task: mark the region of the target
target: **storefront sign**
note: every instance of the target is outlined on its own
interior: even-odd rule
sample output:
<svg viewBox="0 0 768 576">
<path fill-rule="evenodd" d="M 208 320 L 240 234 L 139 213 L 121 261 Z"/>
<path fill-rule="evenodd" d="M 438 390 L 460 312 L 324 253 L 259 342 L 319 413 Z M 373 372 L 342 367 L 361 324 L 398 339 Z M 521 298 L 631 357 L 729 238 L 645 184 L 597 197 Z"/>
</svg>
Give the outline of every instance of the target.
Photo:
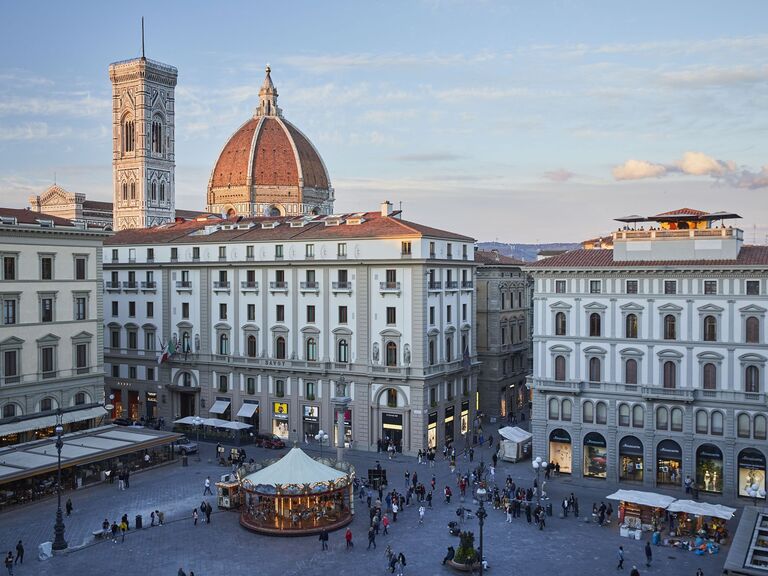
<svg viewBox="0 0 768 576">
<path fill-rule="evenodd" d="M 584 441 L 584 446 L 591 446 L 605 448 L 606 446 L 606 442 L 605 438 L 601 435 L 595 432 L 590 432 L 585 436 Z"/>
<path fill-rule="evenodd" d="M 432 425 L 437 423 L 437 412 L 430 412 L 428 416 L 428 425 Z"/>
<path fill-rule="evenodd" d="M 402 427 L 402 414 L 384 412 L 382 415 L 382 423 L 386 425 L 388 424 Z"/>
<path fill-rule="evenodd" d="M 302 408 L 304 408 L 304 420 L 310 422 L 319 422 L 319 407 L 306 405 Z"/>
<path fill-rule="evenodd" d="M 623 438 L 620 442 L 619 447 L 619 453 L 623 455 L 632 455 L 643 456 L 643 446 L 640 440 L 633 436 L 628 436 Z"/>
<path fill-rule="evenodd" d="M 284 419 L 288 419 L 288 403 L 273 402 L 273 413 L 275 418 Z"/>
<path fill-rule="evenodd" d="M 564 430 L 560 429 L 556 429 L 550 433 L 550 442 L 555 442 L 571 444 L 571 438 L 569 434 Z"/>
<path fill-rule="evenodd" d="M 445 421 L 449 421 L 449 417 L 452 420 L 454 416 L 455 412 L 455 410 L 454 406 L 447 406 L 445 410 Z"/>
<path fill-rule="evenodd" d="M 671 440 L 664 440 L 657 446 L 657 454 L 658 458 L 674 459 L 678 460 L 682 460 L 682 451 L 679 445 L 675 442 Z"/>
</svg>

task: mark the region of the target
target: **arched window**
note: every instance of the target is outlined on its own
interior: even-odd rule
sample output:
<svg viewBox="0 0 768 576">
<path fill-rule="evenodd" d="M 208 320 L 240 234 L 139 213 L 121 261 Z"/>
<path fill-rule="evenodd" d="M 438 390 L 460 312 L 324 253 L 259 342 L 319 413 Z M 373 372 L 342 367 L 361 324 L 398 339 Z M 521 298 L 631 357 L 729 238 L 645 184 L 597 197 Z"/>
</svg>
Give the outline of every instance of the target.
<svg viewBox="0 0 768 576">
<path fill-rule="evenodd" d="M 592 313 L 589 318 L 589 335 L 593 337 L 601 335 L 601 318 L 600 314 L 596 313 Z"/>
<path fill-rule="evenodd" d="M 165 202 L 166 198 L 165 197 L 165 184 L 164 182 L 160 182 L 160 202 Z"/>
<path fill-rule="evenodd" d="M 161 154 L 163 150 L 162 135 L 162 124 L 159 119 L 155 119 L 152 123 L 151 130 L 152 144 L 152 152 L 157 154 Z"/>
<path fill-rule="evenodd" d="M 706 363 L 703 367 L 703 389 L 708 390 L 715 390 L 717 387 L 717 369 L 714 363 Z"/>
<path fill-rule="evenodd" d="M 625 338 L 638 338 L 638 320 L 636 314 L 627 314 L 625 321 Z"/>
<path fill-rule="evenodd" d="M 695 415 L 695 430 L 697 434 L 708 434 L 709 414 L 704 410 L 698 410 Z"/>
<path fill-rule="evenodd" d="M 590 401 L 584 401 L 582 408 L 582 419 L 583 423 L 594 423 L 594 404 Z"/>
<path fill-rule="evenodd" d="M 561 355 L 557 355 L 555 359 L 555 381 L 566 381 L 566 364 L 565 357 Z"/>
<path fill-rule="evenodd" d="M 709 315 L 704 318 L 703 327 L 703 337 L 704 341 L 713 342 L 717 340 L 717 319 L 713 316 Z"/>
<path fill-rule="evenodd" d="M 683 411 L 680 407 L 676 407 L 671 410 L 671 431 L 682 431 L 683 427 Z"/>
<path fill-rule="evenodd" d="M 746 367 L 745 374 L 745 392 L 752 393 L 760 393 L 760 378 L 759 367 L 751 365 Z"/>
<path fill-rule="evenodd" d="M 746 319 L 746 334 L 745 341 L 748 343 L 760 343 L 760 323 L 758 318 L 754 316 L 751 316 Z"/>
<path fill-rule="evenodd" d="M 676 388 L 676 364 L 672 361 L 666 361 L 663 365 L 663 388 Z"/>
<path fill-rule="evenodd" d="M 124 182 L 122 185 L 122 198 L 125 202 L 129 199 L 128 194 L 128 184 Z"/>
<path fill-rule="evenodd" d="M 452 340 L 450 337 L 446 337 L 446 362 L 451 362 L 452 360 Z"/>
<path fill-rule="evenodd" d="M 644 421 L 645 417 L 645 411 L 642 405 L 637 404 L 632 407 L 632 426 L 638 428 L 643 428 L 645 423 Z"/>
<path fill-rule="evenodd" d="M 156 202 L 157 200 L 157 184 L 154 180 L 151 184 L 151 194 L 150 198 L 152 202 Z"/>
<path fill-rule="evenodd" d="M 393 388 L 389 388 L 387 391 L 387 407 L 397 407 L 398 403 L 398 397 L 397 390 Z"/>
<path fill-rule="evenodd" d="M 596 405 L 596 424 L 607 424 L 607 412 L 608 414 L 607 404 L 604 402 L 598 402 Z"/>
<path fill-rule="evenodd" d="M 182 385 L 185 387 L 191 387 L 192 385 L 192 378 L 190 373 L 185 371 L 182 375 Z"/>
<path fill-rule="evenodd" d="M 123 124 L 123 152 L 134 152 L 135 128 L 134 121 L 130 119 L 126 119 Z"/>
<path fill-rule="evenodd" d="M 317 361 L 317 344 L 315 338 L 308 338 L 306 341 L 305 348 L 306 360 L 311 361 Z"/>
<path fill-rule="evenodd" d="M 386 365 L 392 367 L 397 366 L 398 362 L 398 354 L 397 345 L 391 341 L 386 344 Z"/>
<path fill-rule="evenodd" d="M 618 422 L 619 426 L 630 426 L 630 408 L 628 404 L 623 403 L 619 405 L 618 416 Z"/>
<path fill-rule="evenodd" d="M 716 435 L 723 435 L 724 429 L 724 417 L 722 412 L 718 411 L 712 411 L 710 418 L 710 428 L 711 434 Z"/>
<path fill-rule="evenodd" d="M 571 421 L 572 417 L 572 401 L 569 399 L 564 399 L 561 404 L 561 419 L 565 421 Z"/>
<path fill-rule="evenodd" d="M 555 318 L 555 335 L 562 336 L 566 335 L 567 329 L 567 323 L 566 314 L 561 311 L 556 313 Z"/>
<path fill-rule="evenodd" d="M 601 382 L 601 360 L 596 357 L 592 357 L 589 361 L 589 382 Z"/>
<path fill-rule="evenodd" d="M 3 418 L 11 418 L 16 416 L 17 412 L 17 406 L 12 403 L 8 403 L 3 408 Z"/>
<path fill-rule="evenodd" d="M 86 394 L 83 392 L 78 392 L 75 396 L 75 397 L 74 401 L 75 405 L 82 405 L 86 403 Z"/>
<path fill-rule="evenodd" d="M 40 411 L 43 412 L 47 412 L 53 410 L 53 402 L 52 398 L 43 398 L 40 402 Z"/>
<path fill-rule="evenodd" d="M 549 409 L 548 418 L 551 420 L 559 420 L 559 415 L 560 403 L 557 398 L 550 398 L 548 405 Z"/>
<path fill-rule="evenodd" d="M 225 355 L 229 354 L 229 338 L 226 333 L 222 333 L 219 337 L 219 355 Z"/>
<path fill-rule="evenodd" d="M 674 315 L 669 314 L 664 317 L 664 340 L 676 340 L 676 319 Z"/>
<path fill-rule="evenodd" d="M 749 438 L 751 434 L 751 423 L 749 415 L 745 413 L 738 414 L 737 423 L 737 433 L 738 437 L 745 438 Z"/>
<path fill-rule="evenodd" d="M 669 415 L 668 411 L 666 407 L 661 406 L 656 408 L 656 430 L 667 430 L 669 427 Z"/>
<path fill-rule="evenodd" d="M 247 337 L 247 356 L 253 358 L 257 356 L 257 340 L 255 335 L 252 334 Z"/>
<path fill-rule="evenodd" d="M 338 341 L 337 350 L 337 362 L 341 362 L 344 363 L 348 362 L 349 350 L 348 343 L 346 339 L 342 339 Z"/>
<path fill-rule="evenodd" d="M 754 416 L 753 434 L 755 439 L 762 440 L 766 440 L 767 434 L 766 434 L 768 427 L 768 420 L 765 415 L 759 414 Z"/>
<path fill-rule="evenodd" d="M 130 199 L 135 201 L 136 197 L 136 183 L 134 182 L 130 182 Z"/>
<path fill-rule="evenodd" d="M 631 358 L 626 360 L 625 365 L 625 384 L 637 384 L 638 380 L 637 372 L 638 370 L 637 361 Z"/>
<path fill-rule="evenodd" d="M 284 337 L 281 336 L 276 339 L 275 344 L 275 357 L 278 359 L 286 359 L 286 343 Z"/>
</svg>

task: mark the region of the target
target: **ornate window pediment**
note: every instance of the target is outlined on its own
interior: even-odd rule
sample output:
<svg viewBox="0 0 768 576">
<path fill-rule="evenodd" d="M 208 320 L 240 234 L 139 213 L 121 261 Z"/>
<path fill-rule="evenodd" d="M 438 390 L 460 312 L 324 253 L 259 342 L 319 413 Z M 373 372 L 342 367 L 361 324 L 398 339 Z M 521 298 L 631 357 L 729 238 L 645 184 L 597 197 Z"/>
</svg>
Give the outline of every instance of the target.
<svg viewBox="0 0 768 576">
<path fill-rule="evenodd" d="M 597 346 L 590 346 L 583 349 L 584 355 L 604 355 L 608 353 L 604 348 Z"/>
<path fill-rule="evenodd" d="M 677 350 L 669 349 L 665 349 L 658 352 L 657 355 L 660 358 L 674 358 L 679 359 L 683 358 L 683 354 Z"/>
<path fill-rule="evenodd" d="M 584 306 L 584 309 L 590 311 L 595 311 L 606 310 L 607 306 L 603 304 L 596 302 L 592 302 Z"/>
<path fill-rule="evenodd" d="M 549 348 L 549 352 L 553 354 L 569 354 L 573 352 L 572 348 L 564 345 L 559 344 Z"/>
<path fill-rule="evenodd" d="M 702 306 L 698 307 L 697 309 L 699 313 L 722 313 L 725 309 L 721 307 L 713 304 L 709 304 Z"/>
<path fill-rule="evenodd" d="M 752 353 L 748 353 L 738 357 L 741 362 L 759 363 L 765 363 L 768 359 L 764 356 L 760 354 Z"/>
<path fill-rule="evenodd" d="M 638 312 L 644 310 L 643 306 L 633 302 L 629 302 L 620 306 L 620 310 L 628 312 Z"/>
<path fill-rule="evenodd" d="M 644 352 L 637 348 L 625 348 L 619 351 L 621 356 L 630 357 L 640 357 L 644 356 Z"/>
<path fill-rule="evenodd" d="M 751 304 L 746 306 L 739 309 L 742 314 L 765 314 L 768 310 L 760 306 L 753 304 Z"/>
<path fill-rule="evenodd" d="M 709 360 L 716 360 L 721 361 L 725 358 L 723 355 L 713 351 L 705 351 L 697 354 L 697 358 L 702 361 Z"/>
<path fill-rule="evenodd" d="M 657 310 L 661 313 L 677 313 L 682 312 L 683 308 L 677 304 L 668 303 L 658 307 Z"/>
<path fill-rule="evenodd" d="M 557 301 L 557 302 L 550 304 L 550 308 L 554 310 L 569 310 L 573 307 L 571 305 L 566 303 L 562 301 Z"/>
</svg>

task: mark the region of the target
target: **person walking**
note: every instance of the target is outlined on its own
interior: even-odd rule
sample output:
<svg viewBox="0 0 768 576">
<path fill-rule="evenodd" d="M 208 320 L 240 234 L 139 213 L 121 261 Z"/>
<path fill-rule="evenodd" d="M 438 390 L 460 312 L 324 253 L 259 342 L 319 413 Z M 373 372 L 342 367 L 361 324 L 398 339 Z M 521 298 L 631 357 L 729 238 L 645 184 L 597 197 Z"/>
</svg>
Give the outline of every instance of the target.
<svg viewBox="0 0 768 576">
<path fill-rule="evenodd" d="M 70 516 L 72 512 L 73 508 L 73 504 L 72 503 L 71 498 L 67 498 L 67 500 L 65 506 L 66 512 L 66 516 Z"/>
<path fill-rule="evenodd" d="M 116 521 L 113 521 L 112 525 L 111 526 L 111 531 L 113 542 L 113 543 L 117 543 L 117 536 L 119 529 L 119 527 Z"/>
<path fill-rule="evenodd" d="M 622 569 L 623 569 L 624 557 L 624 553 L 623 546 L 619 546 L 617 553 L 617 555 L 618 563 L 616 568 L 617 570 Z"/>
<path fill-rule="evenodd" d="M 367 550 L 371 550 L 370 549 L 372 545 L 375 550 L 376 548 L 376 544 L 375 540 L 376 534 L 373 526 L 372 524 L 369 528 L 368 533 L 368 545 Z"/>
<path fill-rule="evenodd" d="M 205 479 L 204 486 L 204 491 L 203 495 L 212 495 L 210 476 L 209 476 Z"/>
<path fill-rule="evenodd" d="M 8 554 L 5 559 L 5 566 L 8 572 L 9 576 L 13 576 L 13 572 L 14 560 L 13 553 L 9 550 Z"/>
<path fill-rule="evenodd" d="M 384 514 L 383 519 L 382 517 L 383 533 L 384 535 L 388 535 L 388 528 L 390 524 L 389 518 L 387 514 Z"/>
<path fill-rule="evenodd" d="M 324 528 L 322 528 L 319 537 L 320 542 L 321 540 L 321 550 L 328 550 L 328 542 L 329 538 L 327 530 Z"/>
<path fill-rule="evenodd" d="M 16 546 L 16 557 L 14 561 L 14 564 L 19 563 L 19 564 L 23 564 L 24 552 L 24 548 L 22 542 L 22 540 L 19 540 Z"/>
<path fill-rule="evenodd" d="M 397 515 L 399 511 L 399 507 L 397 503 L 393 501 L 392 506 L 393 522 L 397 522 Z"/>
<path fill-rule="evenodd" d="M 124 487 L 126 490 L 129 489 L 130 473 L 129 469 L 125 468 L 124 479 Z"/>
<path fill-rule="evenodd" d="M 646 561 L 646 567 L 650 567 L 651 566 L 652 558 L 652 550 L 651 546 L 650 541 L 646 541 L 645 549 Z"/>
<path fill-rule="evenodd" d="M 404 575 L 404 571 L 406 564 L 406 559 L 404 553 L 400 552 L 398 556 L 398 563 L 399 567 L 398 576 L 402 576 Z"/>
<path fill-rule="evenodd" d="M 193 523 L 196 527 L 198 520 L 198 510 L 196 507 L 193 511 L 192 515 L 193 519 Z"/>
<path fill-rule="evenodd" d="M 425 512 L 425 508 L 422 504 L 418 509 L 419 517 L 419 524 L 422 525 L 423 523 Z"/>
<path fill-rule="evenodd" d="M 348 550 L 352 548 L 353 548 L 354 544 L 353 543 L 353 537 L 352 532 L 350 528 L 347 528 L 346 532 L 345 533 L 346 549 Z"/>
<path fill-rule="evenodd" d="M 210 503 L 206 502 L 205 503 L 205 507 L 204 511 L 206 519 L 206 524 L 210 524 L 212 511 L 212 507 Z"/>
<path fill-rule="evenodd" d="M 126 532 L 127 532 L 129 528 L 128 527 L 127 521 L 123 519 L 121 522 L 120 526 L 121 538 L 121 543 L 124 542 Z"/>
</svg>

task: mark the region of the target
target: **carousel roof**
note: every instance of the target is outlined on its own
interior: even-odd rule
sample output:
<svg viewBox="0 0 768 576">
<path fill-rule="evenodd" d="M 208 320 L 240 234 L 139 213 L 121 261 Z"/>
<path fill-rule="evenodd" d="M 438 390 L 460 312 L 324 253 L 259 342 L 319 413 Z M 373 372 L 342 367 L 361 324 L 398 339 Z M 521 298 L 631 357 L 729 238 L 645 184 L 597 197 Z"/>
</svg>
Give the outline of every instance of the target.
<svg viewBox="0 0 768 576">
<path fill-rule="evenodd" d="M 294 447 L 282 458 L 274 464 L 246 476 L 243 480 L 255 485 L 274 485 L 311 484 L 335 481 L 347 477 L 346 473 L 316 461 L 305 453 L 299 447 Z"/>
</svg>

